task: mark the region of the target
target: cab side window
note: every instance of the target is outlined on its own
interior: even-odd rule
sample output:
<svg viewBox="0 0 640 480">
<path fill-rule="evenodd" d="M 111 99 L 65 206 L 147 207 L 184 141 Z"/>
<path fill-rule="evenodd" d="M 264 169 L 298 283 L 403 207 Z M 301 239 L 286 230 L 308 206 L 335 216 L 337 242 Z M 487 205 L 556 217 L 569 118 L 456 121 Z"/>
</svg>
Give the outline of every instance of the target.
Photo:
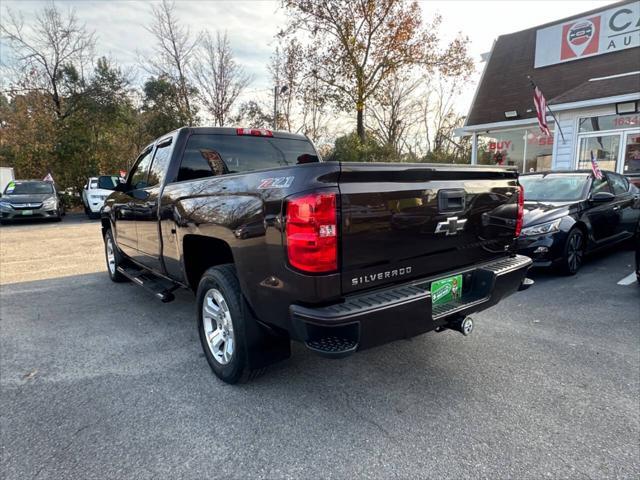
<svg viewBox="0 0 640 480">
<path fill-rule="evenodd" d="M 627 179 L 620 175 L 616 174 L 608 174 L 609 180 L 613 189 L 613 193 L 616 195 L 620 195 L 626 193 L 629 189 L 629 187 Z"/>
<path fill-rule="evenodd" d="M 223 173 L 224 172 L 215 173 L 208 158 L 208 154 L 214 156 L 214 153 L 194 151 L 187 149 L 183 156 L 179 170 L 177 181 L 192 180 L 214 176 L 214 175 Z"/>
<path fill-rule="evenodd" d="M 591 189 L 591 193 L 594 194 L 601 192 L 604 192 L 613 193 L 606 178 L 607 177 L 604 177 L 600 179 L 594 179 L 592 183 Z"/>
<path fill-rule="evenodd" d="M 160 143 L 155 151 L 153 161 L 150 168 L 147 182 L 147 186 L 150 187 L 161 184 L 165 177 L 168 169 L 172 151 L 172 145 L 171 141 L 166 143 Z"/>
<path fill-rule="evenodd" d="M 142 153 L 139 158 L 136 165 L 131 172 L 129 184 L 133 190 L 147 188 L 147 180 L 148 172 L 152 157 L 151 158 L 152 149 L 150 148 Z"/>
</svg>

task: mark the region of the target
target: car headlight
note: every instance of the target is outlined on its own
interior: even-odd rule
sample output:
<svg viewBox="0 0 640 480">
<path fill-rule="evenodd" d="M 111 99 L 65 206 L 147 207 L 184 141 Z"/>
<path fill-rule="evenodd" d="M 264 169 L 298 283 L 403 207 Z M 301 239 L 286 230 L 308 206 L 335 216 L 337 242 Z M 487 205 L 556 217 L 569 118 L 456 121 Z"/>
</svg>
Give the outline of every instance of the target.
<svg viewBox="0 0 640 480">
<path fill-rule="evenodd" d="M 11 203 L 7 201 L 4 201 L 0 199 L 0 208 L 4 208 L 7 209 L 12 208 Z"/>
<path fill-rule="evenodd" d="M 528 227 L 522 229 L 521 236 L 530 236 L 541 235 L 555 232 L 559 231 L 559 226 L 562 219 L 556 219 L 556 220 Z"/>
<path fill-rule="evenodd" d="M 56 209 L 57 207 L 57 202 L 56 198 L 52 197 L 46 199 L 43 203 L 43 208 L 49 210 Z"/>
</svg>

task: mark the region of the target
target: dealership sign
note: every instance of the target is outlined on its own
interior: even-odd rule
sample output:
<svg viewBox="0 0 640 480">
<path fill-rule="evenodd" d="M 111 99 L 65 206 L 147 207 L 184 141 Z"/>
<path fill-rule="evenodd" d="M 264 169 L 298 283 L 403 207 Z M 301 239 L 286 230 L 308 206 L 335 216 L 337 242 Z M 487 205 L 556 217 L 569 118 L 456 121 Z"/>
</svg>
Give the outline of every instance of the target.
<svg viewBox="0 0 640 480">
<path fill-rule="evenodd" d="M 566 62 L 636 47 L 640 47 L 640 2 L 634 2 L 629 4 L 610 9 L 578 19 L 544 28 L 536 31 L 535 68 Z"/>
</svg>

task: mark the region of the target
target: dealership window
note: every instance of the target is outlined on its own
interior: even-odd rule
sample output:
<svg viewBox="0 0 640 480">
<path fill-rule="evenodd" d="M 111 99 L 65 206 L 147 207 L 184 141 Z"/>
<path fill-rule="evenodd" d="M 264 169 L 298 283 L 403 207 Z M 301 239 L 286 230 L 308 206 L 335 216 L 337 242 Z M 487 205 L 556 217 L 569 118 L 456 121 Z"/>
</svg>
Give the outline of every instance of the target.
<svg viewBox="0 0 640 480">
<path fill-rule="evenodd" d="M 537 126 L 530 128 L 490 132 L 478 135 L 478 164 L 487 165 L 516 166 L 519 172 L 539 171 L 551 169 L 551 163 L 553 144 L 553 130 L 550 137 L 543 135 Z"/>
<path fill-rule="evenodd" d="M 579 133 L 585 133 L 602 131 L 617 130 L 632 128 L 638 128 L 640 125 L 640 114 L 630 114 L 626 115 L 608 115 L 596 117 L 579 118 Z"/>
<path fill-rule="evenodd" d="M 600 168 L 604 170 L 616 171 L 618 160 L 618 155 L 620 143 L 620 135 L 614 135 L 590 136 L 580 138 L 578 157 L 578 169 L 587 169 L 591 168 L 591 155 L 593 154 L 597 160 Z"/>
<path fill-rule="evenodd" d="M 626 140 L 624 147 L 624 163 L 623 174 L 636 174 L 640 173 L 640 131 L 636 132 L 629 132 L 625 134 Z"/>
<path fill-rule="evenodd" d="M 640 113 L 622 115 L 610 115 L 582 118 L 578 119 L 578 137 L 577 168 L 590 168 L 590 160 L 592 152 L 596 156 L 601 169 L 609 170 L 625 174 L 640 173 Z"/>
</svg>

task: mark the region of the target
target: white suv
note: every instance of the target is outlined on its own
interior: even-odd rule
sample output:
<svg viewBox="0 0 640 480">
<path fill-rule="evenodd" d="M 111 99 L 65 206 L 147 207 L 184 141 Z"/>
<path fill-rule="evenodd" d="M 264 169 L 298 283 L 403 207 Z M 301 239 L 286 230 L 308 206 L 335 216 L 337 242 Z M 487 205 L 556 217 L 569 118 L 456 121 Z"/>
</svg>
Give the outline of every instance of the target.
<svg viewBox="0 0 640 480">
<path fill-rule="evenodd" d="M 96 177 L 90 177 L 84 187 L 82 194 L 82 200 L 84 205 L 85 213 L 91 218 L 97 218 L 100 216 L 100 212 L 105 200 L 113 191 L 116 186 L 119 182 L 118 176 L 108 175 Z"/>
</svg>

